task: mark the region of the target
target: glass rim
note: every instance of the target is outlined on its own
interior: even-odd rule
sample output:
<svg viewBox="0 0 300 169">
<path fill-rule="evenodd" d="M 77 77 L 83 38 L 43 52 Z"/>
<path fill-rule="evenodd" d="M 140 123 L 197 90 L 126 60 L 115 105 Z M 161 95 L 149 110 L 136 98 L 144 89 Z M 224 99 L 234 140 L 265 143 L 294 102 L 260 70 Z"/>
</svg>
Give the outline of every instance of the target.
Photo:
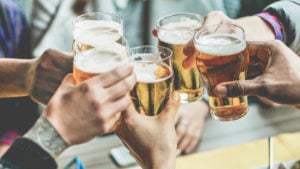
<svg viewBox="0 0 300 169">
<path fill-rule="evenodd" d="M 218 27 L 225 26 L 237 28 L 240 30 L 241 30 L 242 35 L 239 39 L 246 42 L 245 32 L 244 28 L 236 24 L 228 23 L 223 23 L 219 24 L 215 24 L 206 26 L 202 26 L 198 31 L 197 30 L 193 38 L 194 45 L 195 44 L 199 45 L 203 45 L 203 44 L 199 42 L 199 38 L 200 34 L 201 34 L 208 31 L 211 28 L 216 27 L 216 28 Z"/>
<path fill-rule="evenodd" d="M 115 13 L 107 12 L 89 12 L 85 13 L 75 17 L 72 20 L 72 24 L 74 28 L 74 25 L 80 21 L 85 20 L 83 19 L 89 16 L 94 17 L 102 15 L 105 16 L 110 16 L 114 18 L 118 18 L 120 24 L 123 24 L 123 17 Z"/>
<path fill-rule="evenodd" d="M 183 15 L 190 16 L 195 16 L 200 19 L 200 24 L 199 28 L 201 28 L 204 21 L 204 17 L 202 15 L 195 13 L 183 12 L 179 12 L 181 13 L 173 13 L 159 18 L 157 21 L 156 25 L 157 29 L 169 30 L 170 31 L 175 31 L 175 29 L 173 29 L 163 28 L 163 25 L 160 24 L 161 21 L 167 18 L 170 18 L 176 16 L 181 16 L 179 15 L 185 16 Z M 184 31 L 192 31 L 190 30 L 181 30 Z"/>
<path fill-rule="evenodd" d="M 142 63 L 147 63 L 151 62 L 162 61 L 170 59 L 171 62 L 173 56 L 173 52 L 170 48 L 158 45 L 140 45 L 142 46 L 137 46 L 129 48 L 129 60 L 132 61 L 134 60 L 130 59 L 132 55 L 132 51 L 134 50 L 138 50 L 144 48 L 153 49 L 157 49 L 159 53 L 160 50 L 158 49 L 162 49 L 168 51 L 168 55 L 167 53 L 166 57 L 161 58 L 160 56 L 160 60 L 144 61 L 143 60 L 139 61 L 135 61 L 135 62 Z"/>
</svg>

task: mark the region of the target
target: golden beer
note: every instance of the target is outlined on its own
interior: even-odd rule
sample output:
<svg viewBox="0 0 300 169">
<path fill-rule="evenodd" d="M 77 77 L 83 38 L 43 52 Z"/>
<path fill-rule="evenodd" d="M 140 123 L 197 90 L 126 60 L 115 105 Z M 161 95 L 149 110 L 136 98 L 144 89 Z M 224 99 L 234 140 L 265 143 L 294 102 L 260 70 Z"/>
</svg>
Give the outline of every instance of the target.
<svg viewBox="0 0 300 169">
<path fill-rule="evenodd" d="M 187 57 L 183 54 L 183 49 L 188 42 L 193 39 L 194 32 L 200 28 L 202 21 L 199 15 L 200 19 L 192 18 L 187 18 L 191 16 L 190 15 L 194 16 L 194 14 L 180 14 L 168 16 L 164 18 L 159 21 L 158 29 L 158 33 L 159 45 L 170 48 L 173 52 L 173 58 L 174 80 L 174 88 L 180 95 L 182 103 L 191 102 L 197 100 L 202 97 L 204 90 L 204 86 L 199 72 L 196 68 L 188 69 L 184 69 L 182 65 L 183 60 Z M 168 23 L 163 23 L 164 20 L 170 19 L 173 17 L 180 17 L 178 22 L 171 21 Z"/>
<path fill-rule="evenodd" d="M 198 52 L 196 52 L 196 63 L 199 71 L 200 71 L 206 85 L 209 97 L 209 104 L 211 113 L 214 118 L 221 120 L 234 120 L 243 117 L 248 111 L 248 107 L 247 96 L 235 97 L 218 97 L 214 94 L 213 90 L 218 83 L 239 80 L 245 80 L 247 67 L 249 62 L 249 56 L 248 52 L 246 48 L 246 43 L 244 39 L 240 39 L 239 37 L 228 34 L 221 34 L 215 33 L 207 35 L 195 37 L 195 46 Z"/>
<path fill-rule="evenodd" d="M 152 116 L 159 114 L 165 106 L 169 98 L 170 93 L 172 85 L 172 72 L 169 66 L 165 64 L 144 64 L 143 66 L 139 66 L 139 69 L 135 66 L 137 77 L 137 83 L 134 88 L 131 92 L 132 99 L 136 109 L 141 114 Z"/>
<path fill-rule="evenodd" d="M 73 50 L 75 54 L 74 59 L 73 73 L 75 82 L 79 83 L 89 78 L 94 76 L 111 70 L 119 65 L 124 64 L 127 60 L 127 47 L 126 40 L 122 38 L 122 24 L 118 22 L 111 20 L 98 20 L 97 16 L 98 17 L 109 17 L 114 15 L 107 13 L 93 13 L 80 16 L 76 18 L 73 24 Z"/>
<path fill-rule="evenodd" d="M 75 83 L 79 83 L 89 78 L 102 73 L 107 72 L 120 65 L 124 64 L 128 61 L 126 52 L 126 48 L 115 42 L 111 42 L 112 46 L 103 46 L 103 48 L 92 48 L 92 49 L 79 52 L 75 52 L 74 64 L 73 69 L 73 74 L 75 82 Z"/>
<path fill-rule="evenodd" d="M 168 48 L 163 47 L 159 46 L 153 46 L 149 45 L 147 46 L 141 46 L 130 49 L 130 54 L 129 61 L 133 64 L 135 73 L 137 78 L 137 82 L 134 88 L 131 92 L 131 96 L 134 104 L 137 111 L 141 114 L 152 116 L 159 114 L 164 108 L 168 100 L 173 87 L 173 80 L 172 57 L 172 51 Z"/>
</svg>

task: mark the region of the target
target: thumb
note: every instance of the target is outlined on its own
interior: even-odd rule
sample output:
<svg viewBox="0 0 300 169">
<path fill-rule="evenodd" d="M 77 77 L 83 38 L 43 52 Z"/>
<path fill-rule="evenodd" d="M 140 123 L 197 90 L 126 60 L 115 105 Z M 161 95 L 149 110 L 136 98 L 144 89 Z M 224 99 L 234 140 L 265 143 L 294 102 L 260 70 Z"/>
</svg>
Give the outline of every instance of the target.
<svg viewBox="0 0 300 169">
<path fill-rule="evenodd" d="M 74 85 L 75 84 L 74 81 L 73 75 L 74 74 L 70 73 L 66 75 L 61 83 L 63 85 Z"/>
<path fill-rule="evenodd" d="M 161 117 L 165 117 L 169 119 L 172 119 L 174 121 L 176 117 L 177 112 L 180 105 L 180 97 L 178 93 L 176 92 L 172 92 L 171 96 L 166 106 L 163 110 L 158 116 Z"/>
<path fill-rule="evenodd" d="M 251 80 L 235 81 L 228 82 L 224 82 L 217 85 L 214 89 L 214 94 L 215 94 L 220 97 L 233 97 L 242 96 L 253 95 L 257 95 L 259 94 L 258 90 L 259 91 L 261 87 L 256 83 L 255 79 Z"/>
</svg>

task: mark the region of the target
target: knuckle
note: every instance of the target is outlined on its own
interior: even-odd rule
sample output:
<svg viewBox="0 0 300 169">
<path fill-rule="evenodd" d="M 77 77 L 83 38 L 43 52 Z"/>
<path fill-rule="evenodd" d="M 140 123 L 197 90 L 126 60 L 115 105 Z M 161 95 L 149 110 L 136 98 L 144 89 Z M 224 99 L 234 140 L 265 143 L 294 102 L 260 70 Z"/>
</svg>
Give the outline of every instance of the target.
<svg viewBox="0 0 300 169">
<path fill-rule="evenodd" d="M 83 94 L 88 93 L 91 89 L 89 88 L 91 88 L 88 84 L 84 82 L 85 83 L 81 83 L 79 86 L 79 91 Z"/>
<path fill-rule="evenodd" d="M 270 92 L 269 90 L 270 90 L 268 86 L 266 81 L 264 80 L 262 80 L 260 84 L 259 91 L 258 89 L 258 94 L 261 96 L 268 96 Z"/>
</svg>

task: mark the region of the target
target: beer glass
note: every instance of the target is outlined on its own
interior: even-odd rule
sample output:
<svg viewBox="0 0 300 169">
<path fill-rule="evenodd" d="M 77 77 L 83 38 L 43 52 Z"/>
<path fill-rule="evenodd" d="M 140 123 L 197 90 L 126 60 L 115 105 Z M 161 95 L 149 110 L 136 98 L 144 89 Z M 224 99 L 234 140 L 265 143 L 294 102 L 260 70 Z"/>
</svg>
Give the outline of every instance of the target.
<svg viewBox="0 0 300 169">
<path fill-rule="evenodd" d="M 201 77 L 197 68 L 187 69 L 183 69 L 182 62 L 186 57 L 183 52 L 183 49 L 188 42 L 193 39 L 194 34 L 201 26 L 203 21 L 203 17 L 197 14 L 189 13 L 179 13 L 167 16 L 166 16 L 158 20 L 157 26 L 158 32 L 158 41 L 159 45 L 170 48 L 173 52 L 173 58 L 174 80 L 174 88 L 180 95 L 182 103 L 186 103 L 195 101 L 201 98 L 203 94 L 204 90 L 204 86 Z"/>
<path fill-rule="evenodd" d="M 215 118 L 224 121 L 234 120 L 242 117 L 248 113 L 248 107 L 247 96 L 237 97 L 217 97 L 213 91 L 216 85 L 222 82 L 225 82 L 239 80 L 245 80 L 247 67 L 249 63 L 249 55 L 246 47 L 246 43 L 244 31 L 241 27 L 231 24 L 220 24 L 211 26 L 203 27 L 195 34 L 194 41 L 195 47 L 197 51 L 196 54 L 196 64 L 204 80 L 208 92 L 209 98 L 210 113 Z"/>
<path fill-rule="evenodd" d="M 109 13 L 98 12 L 96 13 L 89 13 L 76 17 L 73 21 L 73 50 L 75 54 L 74 59 L 73 73 L 75 82 L 79 83 L 93 76 L 109 71 L 118 66 L 127 62 L 128 62 L 128 57 L 129 47 L 126 39 L 122 37 L 123 32 L 122 19 L 117 15 Z"/>
<path fill-rule="evenodd" d="M 172 63 L 172 51 L 168 48 L 157 46 L 145 45 L 147 46 L 140 46 L 130 49 L 130 53 L 129 62 L 134 65 L 134 70 L 136 74 L 137 78 L 137 83 L 134 88 L 131 92 L 131 96 L 136 109 L 140 114 L 152 116 L 159 114 L 163 109 L 169 99 L 170 93 L 172 89 L 172 78 L 173 74 Z"/>
</svg>

